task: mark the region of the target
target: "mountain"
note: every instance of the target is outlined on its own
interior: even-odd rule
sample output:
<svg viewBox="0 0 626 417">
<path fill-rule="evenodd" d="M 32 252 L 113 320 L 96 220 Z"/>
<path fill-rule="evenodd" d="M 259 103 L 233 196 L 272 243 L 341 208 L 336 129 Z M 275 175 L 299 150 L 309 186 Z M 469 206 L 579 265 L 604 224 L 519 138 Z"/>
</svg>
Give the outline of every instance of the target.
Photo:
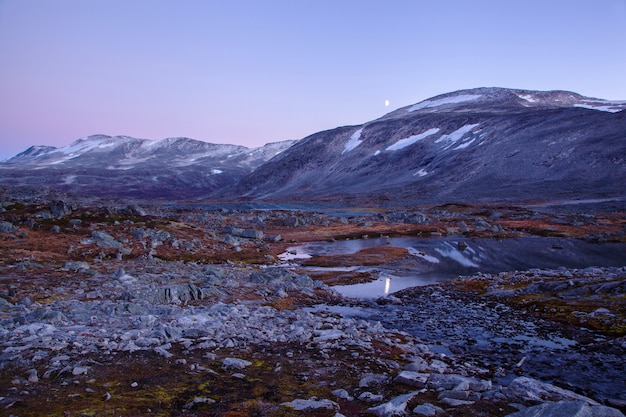
<svg viewBox="0 0 626 417">
<path fill-rule="evenodd" d="M 80 139 L 65 147 L 32 147 L 0 164 L 0 184 L 45 186 L 84 195 L 145 198 L 184 199 L 192 198 L 233 199 L 275 202 L 298 202 L 432 204 L 451 202 L 533 202 L 581 199 L 626 199 L 626 101 L 610 101 L 586 97 L 568 91 L 536 91 L 496 88 L 478 88 L 444 94 L 394 111 L 367 123 L 319 132 L 298 141 L 278 142 L 254 149 L 233 145 L 217 145 L 185 138 L 170 138 L 156 141 L 120 136 L 97 135 Z"/>
<path fill-rule="evenodd" d="M 208 195 L 212 191 L 229 185 L 292 145 L 295 141 L 278 142 L 251 149 L 244 146 L 213 144 L 187 138 L 169 138 L 157 141 L 121 136 L 95 135 L 79 139 L 64 147 L 34 146 L 0 164 L 0 183 L 8 185 L 18 185 L 43 186 L 84 195 L 118 197 L 182 199 Z"/>
<path fill-rule="evenodd" d="M 626 197 L 626 101 L 618 102 L 586 97 L 567 91 L 535 91 L 494 88 L 480 88 L 444 94 L 394 111 L 378 119 L 361 125 L 341 127 L 307 136 L 227 189 L 227 194 L 255 200 L 394 202 L 418 204 L 452 202 L 533 201 Z"/>
</svg>

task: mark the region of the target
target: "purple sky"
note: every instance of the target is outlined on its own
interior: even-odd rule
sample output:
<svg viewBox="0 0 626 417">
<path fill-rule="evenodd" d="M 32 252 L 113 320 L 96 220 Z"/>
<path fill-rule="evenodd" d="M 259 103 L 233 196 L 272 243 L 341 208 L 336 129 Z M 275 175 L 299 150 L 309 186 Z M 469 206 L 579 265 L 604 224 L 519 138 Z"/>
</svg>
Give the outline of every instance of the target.
<svg viewBox="0 0 626 417">
<path fill-rule="evenodd" d="M 211 142 L 259 146 L 268 142 L 301 138 L 321 130 L 369 121 L 390 111 L 442 93 L 467 88 L 490 86 L 545 90 L 564 89 L 599 98 L 626 100 L 626 0 L 531 0 L 517 1 L 417 0 L 395 1 L 345 0 L 286 1 L 189 0 L 0 0 L 0 159 L 10 157 L 32 145 L 64 146 L 78 138 L 98 133 L 156 139 L 180 135 Z"/>
</svg>

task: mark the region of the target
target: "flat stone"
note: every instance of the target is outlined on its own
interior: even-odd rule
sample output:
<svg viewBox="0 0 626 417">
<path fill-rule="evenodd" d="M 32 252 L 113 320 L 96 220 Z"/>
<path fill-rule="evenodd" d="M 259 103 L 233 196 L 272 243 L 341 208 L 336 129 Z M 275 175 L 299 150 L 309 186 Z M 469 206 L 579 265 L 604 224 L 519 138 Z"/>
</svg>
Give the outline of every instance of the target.
<svg viewBox="0 0 626 417">
<path fill-rule="evenodd" d="M 301 399 L 297 399 L 290 402 L 285 402 L 280 405 L 286 406 L 298 411 L 315 410 L 325 409 L 326 410 L 338 410 L 339 406 L 336 402 L 326 399 L 320 399 L 312 398 L 307 400 Z"/>
<path fill-rule="evenodd" d="M 425 403 L 415 407 L 413 410 L 413 413 L 421 416 L 432 417 L 436 416 L 438 414 L 443 414 L 446 412 L 441 408 L 429 403 Z"/>
<path fill-rule="evenodd" d="M 409 371 L 405 371 L 400 372 L 394 380 L 395 384 L 396 383 L 402 384 L 418 388 L 423 388 L 426 384 L 431 374 Z"/>
<path fill-rule="evenodd" d="M 88 374 L 87 373 L 89 369 L 88 367 L 78 366 L 77 366 L 73 368 L 72 373 L 75 376 L 86 374 Z"/>
<path fill-rule="evenodd" d="M 517 377 L 502 391 L 508 398 L 515 401 L 532 401 L 537 402 L 570 400 L 568 401 L 583 401 L 591 405 L 599 405 L 596 401 L 568 390 L 560 388 L 551 384 L 525 377 Z"/>
<path fill-rule="evenodd" d="M 249 366 L 252 365 L 252 362 L 245 360 L 237 358 L 225 358 L 222 362 L 222 368 L 225 369 L 235 369 L 239 370 L 244 369 Z"/>
<path fill-rule="evenodd" d="M 473 401 L 463 400 L 451 398 L 444 398 L 440 400 L 440 401 L 445 404 L 454 407 L 466 405 L 470 405 L 474 403 Z"/>
</svg>

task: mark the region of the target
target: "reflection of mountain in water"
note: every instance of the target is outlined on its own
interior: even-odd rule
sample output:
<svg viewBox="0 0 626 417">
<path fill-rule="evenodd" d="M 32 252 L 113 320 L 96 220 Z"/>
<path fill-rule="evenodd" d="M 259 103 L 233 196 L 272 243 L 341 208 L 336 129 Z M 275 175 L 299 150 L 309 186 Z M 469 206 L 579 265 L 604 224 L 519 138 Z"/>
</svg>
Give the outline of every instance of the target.
<svg viewBox="0 0 626 417">
<path fill-rule="evenodd" d="M 561 267 L 572 268 L 584 268 L 594 266 L 619 266 L 626 265 L 626 244 L 617 243 L 605 244 L 596 244 L 580 240 L 553 238 L 530 237 L 511 239 L 425 238 L 403 238 L 356 240 L 311 243 L 298 248 L 298 252 L 311 255 L 325 255 L 354 253 L 364 248 L 389 244 L 395 246 L 407 248 L 411 256 L 407 259 L 374 268 L 363 268 L 380 270 L 382 278 L 371 283 L 333 287 L 344 295 L 359 297 L 375 297 L 409 287 L 427 284 L 452 278 L 459 275 L 470 275 L 479 272 L 491 273 L 538 268 L 553 269 Z"/>
</svg>

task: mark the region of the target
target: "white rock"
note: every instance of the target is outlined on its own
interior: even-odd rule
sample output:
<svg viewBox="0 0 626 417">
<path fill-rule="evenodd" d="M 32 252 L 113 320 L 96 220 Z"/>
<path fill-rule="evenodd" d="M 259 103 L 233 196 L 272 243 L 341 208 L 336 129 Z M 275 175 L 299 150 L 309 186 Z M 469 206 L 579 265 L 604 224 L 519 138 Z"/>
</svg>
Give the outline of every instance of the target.
<svg viewBox="0 0 626 417">
<path fill-rule="evenodd" d="M 301 399 L 297 399 L 290 402 L 286 402 L 281 404 L 281 405 L 293 408 L 293 409 L 298 411 L 313 410 L 321 409 L 332 410 L 339 410 L 339 405 L 335 402 L 330 400 L 324 399 L 320 399 L 312 398 L 307 400 Z"/>
<path fill-rule="evenodd" d="M 252 362 L 245 360 L 237 358 L 225 358 L 222 362 L 222 368 L 225 369 L 235 369 L 239 370 L 244 369 L 249 366 L 252 365 Z"/>
<path fill-rule="evenodd" d="M 350 401 L 354 400 L 354 396 L 353 398 L 345 389 L 337 389 L 331 392 L 336 397 L 341 399 L 345 399 L 349 401 Z"/>
<path fill-rule="evenodd" d="M 368 408 L 368 413 L 374 414 L 380 417 L 388 417 L 400 415 L 404 415 L 406 411 L 407 404 L 411 399 L 420 393 L 420 391 L 415 391 L 410 393 L 398 396 L 394 398 L 388 402 L 375 407 Z"/>
</svg>

